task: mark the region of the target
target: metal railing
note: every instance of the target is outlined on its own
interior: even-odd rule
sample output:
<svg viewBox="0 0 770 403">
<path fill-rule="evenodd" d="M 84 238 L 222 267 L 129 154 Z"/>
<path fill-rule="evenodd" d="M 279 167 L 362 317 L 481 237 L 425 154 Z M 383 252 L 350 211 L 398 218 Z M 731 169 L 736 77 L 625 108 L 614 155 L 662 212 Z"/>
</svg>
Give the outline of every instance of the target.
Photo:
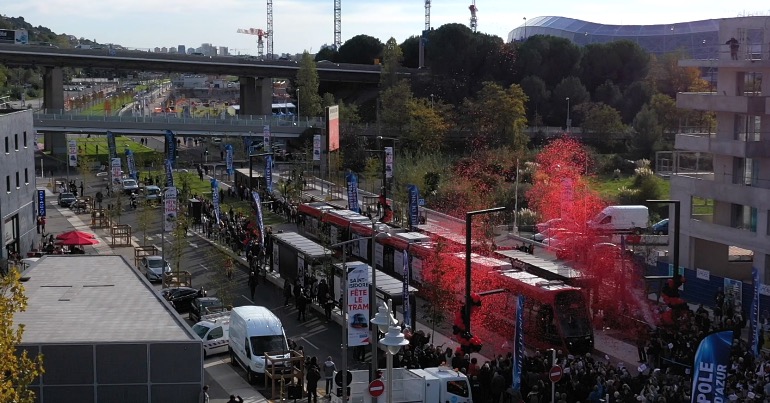
<svg viewBox="0 0 770 403">
<path fill-rule="evenodd" d="M 214 117 L 205 118 L 180 116 L 167 114 L 154 116 L 118 116 L 110 114 L 98 115 L 83 115 L 67 113 L 61 110 L 51 110 L 45 109 L 34 114 L 34 120 L 40 121 L 82 122 L 141 123 L 174 124 L 211 125 L 249 127 L 259 131 L 259 126 L 267 125 L 281 127 L 326 127 L 323 118 L 312 118 L 298 117 L 288 118 L 283 116 L 257 115 Z"/>
</svg>

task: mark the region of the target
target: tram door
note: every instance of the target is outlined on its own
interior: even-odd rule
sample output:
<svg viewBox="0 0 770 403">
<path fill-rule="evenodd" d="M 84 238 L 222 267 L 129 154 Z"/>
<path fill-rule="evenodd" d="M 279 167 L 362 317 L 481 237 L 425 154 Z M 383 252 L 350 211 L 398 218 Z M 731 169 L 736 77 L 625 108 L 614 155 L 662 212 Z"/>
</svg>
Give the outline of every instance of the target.
<svg viewBox="0 0 770 403">
<path fill-rule="evenodd" d="M 533 317 L 536 321 L 536 325 L 533 330 L 534 330 L 536 336 L 550 344 L 555 345 L 562 345 L 555 317 L 553 306 L 549 304 L 533 303 Z"/>
</svg>

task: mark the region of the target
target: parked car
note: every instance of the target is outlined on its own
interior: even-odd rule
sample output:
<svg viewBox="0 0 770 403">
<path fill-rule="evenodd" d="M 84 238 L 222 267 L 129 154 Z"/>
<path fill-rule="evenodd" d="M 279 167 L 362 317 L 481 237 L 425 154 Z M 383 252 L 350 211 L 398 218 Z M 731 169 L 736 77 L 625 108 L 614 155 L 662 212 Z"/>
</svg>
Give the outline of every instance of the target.
<svg viewBox="0 0 770 403">
<path fill-rule="evenodd" d="M 192 301 L 189 313 L 189 319 L 194 322 L 198 322 L 202 320 L 202 316 L 207 315 L 225 310 L 222 301 L 216 297 L 198 297 Z"/>
<path fill-rule="evenodd" d="M 144 190 L 145 200 L 154 202 L 160 200 L 162 196 L 161 194 L 161 190 L 158 186 L 152 185 L 148 186 L 146 186 Z"/>
<path fill-rule="evenodd" d="M 651 233 L 655 235 L 668 235 L 669 220 L 670 219 L 666 218 L 654 224 L 651 228 Z"/>
<path fill-rule="evenodd" d="M 59 193 L 58 198 L 58 202 L 59 206 L 64 207 L 70 207 L 77 199 L 74 195 L 73 193 L 65 192 L 63 193 Z"/>
<path fill-rule="evenodd" d="M 543 242 L 543 240 L 549 238 L 553 237 L 560 232 L 564 232 L 568 230 L 564 228 L 550 227 L 541 232 L 537 233 L 533 235 L 532 239 L 538 242 Z"/>
<path fill-rule="evenodd" d="M 164 261 L 161 256 L 144 256 L 140 262 L 140 271 L 144 272 L 147 279 L 151 282 L 155 281 L 160 282 L 163 280 L 163 276 L 171 273 L 171 268 L 168 262 Z"/>
<path fill-rule="evenodd" d="M 197 289 L 189 287 L 174 287 L 172 288 L 167 288 L 160 290 L 161 294 L 175 309 L 178 313 L 188 312 L 191 308 L 193 300 L 200 297 L 204 297 L 206 293 L 203 289 Z"/>
<path fill-rule="evenodd" d="M 136 192 L 138 192 L 139 188 L 139 187 L 136 180 L 132 179 L 123 179 L 122 182 L 122 189 L 125 194 L 130 194 Z"/>
</svg>

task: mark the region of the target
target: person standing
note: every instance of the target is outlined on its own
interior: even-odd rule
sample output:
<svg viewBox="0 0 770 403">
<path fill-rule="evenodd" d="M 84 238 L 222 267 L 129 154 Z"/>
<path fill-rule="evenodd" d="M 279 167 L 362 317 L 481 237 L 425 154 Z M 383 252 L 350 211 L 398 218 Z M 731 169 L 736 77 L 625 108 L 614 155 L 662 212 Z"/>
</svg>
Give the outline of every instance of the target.
<svg viewBox="0 0 770 403">
<path fill-rule="evenodd" d="M 84 196 L 84 184 L 82 180 L 80 183 L 79 189 L 80 187 L 80 192 L 81 196 Z"/>
<path fill-rule="evenodd" d="M 283 290 L 284 296 L 284 306 L 288 306 L 292 296 L 292 285 L 290 280 L 285 278 L 284 282 L 284 286 Z"/>
<path fill-rule="evenodd" d="M 45 216 L 41 216 L 41 225 L 42 233 L 45 234 L 46 232 L 46 218 Z"/>
<path fill-rule="evenodd" d="M 256 289 L 258 284 L 258 278 L 255 272 L 256 271 L 251 270 L 248 283 L 252 301 L 254 300 L 255 294 Z"/>
<path fill-rule="evenodd" d="M 209 387 L 208 385 L 203 386 L 203 387 L 199 397 L 199 403 L 209 403 L 210 399 L 208 391 Z"/>
<path fill-rule="evenodd" d="M 325 301 L 323 306 L 324 308 L 325 317 L 327 322 L 331 321 L 331 316 L 334 305 L 334 299 L 327 291 Z"/>
<path fill-rule="evenodd" d="M 36 225 L 37 233 L 39 234 L 41 233 L 42 217 L 43 216 L 38 216 Z"/>
<path fill-rule="evenodd" d="M 308 397 L 308 403 L 317 403 L 318 401 L 318 395 L 317 391 L 319 378 L 321 378 L 320 369 L 317 362 L 317 359 L 314 355 L 310 360 L 308 367 L 306 376 L 307 382 L 306 388 Z M 311 396 L 314 400 L 311 402 Z"/>
<path fill-rule="evenodd" d="M 323 371 L 325 382 L 325 390 L 326 396 L 330 396 L 332 388 L 332 384 L 334 379 L 334 375 L 337 370 L 335 363 L 333 361 L 331 356 L 328 356 L 323 366 Z"/>
<path fill-rule="evenodd" d="M 306 321 L 306 309 L 308 300 L 302 287 L 300 286 L 295 286 L 295 303 L 298 311 L 298 321 Z M 296 289 L 299 289 L 299 293 L 296 293 Z"/>
</svg>

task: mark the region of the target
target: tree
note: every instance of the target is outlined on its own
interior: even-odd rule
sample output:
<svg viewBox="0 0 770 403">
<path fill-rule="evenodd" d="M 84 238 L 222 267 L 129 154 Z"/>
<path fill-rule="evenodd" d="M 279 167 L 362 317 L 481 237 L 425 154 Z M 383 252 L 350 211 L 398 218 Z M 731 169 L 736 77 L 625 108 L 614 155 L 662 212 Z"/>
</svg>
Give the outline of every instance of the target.
<svg viewBox="0 0 770 403">
<path fill-rule="evenodd" d="M 613 108 L 617 108 L 621 105 L 622 99 L 622 93 L 619 87 L 610 80 L 608 78 L 604 83 L 600 85 L 594 90 L 593 96 L 594 102 L 603 103 Z"/>
<path fill-rule="evenodd" d="M 327 60 L 333 62 L 337 62 L 339 57 L 338 52 L 331 46 L 324 45 L 315 56 L 315 61 L 318 62 L 323 60 Z"/>
<path fill-rule="evenodd" d="M 642 107 L 649 102 L 655 90 L 647 82 L 641 81 L 636 81 L 629 86 L 623 93 L 623 104 L 620 110 L 624 123 L 632 122 L 635 117 Z"/>
<path fill-rule="evenodd" d="M 658 93 L 653 95 L 648 105 L 654 112 L 663 132 L 666 133 L 675 132 L 679 126 L 680 119 L 682 115 L 681 111 L 677 109 L 675 100 L 671 97 L 662 93 Z"/>
<path fill-rule="evenodd" d="M 405 146 L 413 149 L 428 150 L 439 150 L 444 142 L 444 137 L 449 130 L 449 125 L 445 120 L 439 109 L 435 108 L 430 104 L 430 100 L 423 98 L 411 98 L 407 105 L 409 124 L 405 138 Z"/>
<path fill-rule="evenodd" d="M 590 94 L 577 77 L 571 76 L 563 79 L 552 91 L 551 104 L 551 112 L 550 123 L 559 126 L 566 122 L 567 116 L 567 110 L 568 106 L 572 109 L 590 100 Z M 579 120 L 577 124 L 573 122 L 572 126 L 579 126 Z M 567 105 L 567 98 L 569 98 L 569 105 Z"/>
<path fill-rule="evenodd" d="M 27 388 L 37 377 L 44 373 L 42 354 L 30 358 L 28 351 L 18 348 L 23 339 L 24 325 L 20 324 L 16 327 L 13 320 L 14 313 L 26 311 L 28 298 L 26 296 L 23 284 L 20 280 L 22 274 L 17 270 L 12 268 L 6 276 L 0 276 L 0 341 L 0 393 L 0 402 L 12 402 L 31 403 L 36 401 L 35 393 Z"/>
<path fill-rule="evenodd" d="M 620 89 L 624 90 L 633 83 L 646 77 L 648 72 L 649 64 L 649 54 L 636 43 L 624 40 L 600 44 L 590 44 L 585 46 L 580 64 L 581 80 L 588 90 L 592 92 L 600 85 L 608 80 L 618 85 Z"/>
<path fill-rule="evenodd" d="M 518 77 L 537 76 L 544 80 L 548 88 L 553 88 L 564 79 L 578 74 L 581 58 L 581 51 L 579 47 L 567 39 L 550 36 L 536 35 L 517 45 L 517 57 L 514 64 Z"/>
<path fill-rule="evenodd" d="M 528 139 L 524 133 L 524 129 L 526 125 L 525 103 L 527 98 L 520 86 L 515 84 L 506 89 L 493 82 L 485 82 L 483 87 L 474 100 L 467 99 L 463 105 L 463 116 L 464 126 L 477 136 L 481 141 L 492 146 L 506 145 L 511 146 L 515 149 L 520 149 L 526 146 Z"/>
<path fill-rule="evenodd" d="M 305 51 L 302 56 L 299 69 L 297 73 L 297 77 L 296 81 L 298 92 L 298 101 L 301 106 L 300 116 L 313 117 L 321 116 L 322 111 L 321 104 L 321 98 L 318 92 L 319 88 L 319 80 L 316 63 L 312 59 L 309 52 Z"/>
<path fill-rule="evenodd" d="M 605 145 L 611 147 L 614 142 L 613 138 L 625 133 L 625 126 L 622 122 L 620 114 L 616 109 L 602 103 L 592 103 L 588 102 L 578 106 L 575 111 L 582 115 L 582 122 L 581 127 L 584 134 L 590 133 L 599 141 Z"/>
<path fill-rule="evenodd" d="M 648 105 L 645 105 L 635 117 L 632 125 L 634 133 L 631 138 L 630 148 L 633 159 L 648 159 L 653 160 L 654 154 L 659 148 L 659 145 L 662 138 L 662 130 L 655 113 Z"/>
<path fill-rule="evenodd" d="M 335 61 L 341 63 L 366 64 L 370 65 L 375 63 L 375 59 L 378 59 L 382 53 L 383 45 L 379 39 L 366 35 L 357 35 L 343 43 L 338 50 L 338 60 Z"/>
<path fill-rule="evenodd" d="M 380 78 L 380 90 L 383 91 L 396 85 L 404 79 L 399 78 L 398 73 L 403 58 L 403 54 L 395 39 L 391 37 L 386 43 L 383 51 L 382 64 L 382 70 Z"/>
<path fill-rule="evenodd" d="M 550 93 L 547 89 L 545 82 L 540 77 L 534 76 L 527 76 L 522 80 L 520 84 L 528 99 L 527 106 L 527 114 L 530 120 L 530 125 L 532 125 L 536 115 L 544 113 L 548 108 L 547 103 L 550 97 Z"/>
<path fill-rule="evenodd" d="M 649 82 L 656 90 L 673 98 L 679 92 L 686 92 L 691 91 L 695 92 L 708 91 L 709 87 L 709 83 L 703 79 L 701 70 L 695 67 L 679 67 L 678 61 L 687 57 L 683 52 L 674 52 L 662 55 L 658 57 L 652 57 L 650 63 L 651 67 L 647 77 Z"/>
<path fill-rule="evenodd" d="M 421 40 L 422 40 L 420 36 L 411 36 L 399 45 L 403 52 L 403 66 L 410 68 L 419 68 L 419 44 Z"/>
<path fill-rule="evenodd" d="M 389 136 L 394 137 L 399 137 L 405 132 L 408 125 L 408 119 L 404 118 L 409 115 L 409 105 L 413 97 L 409 84 L 405 80 L 400 80 L 396 84 L 381 91 L 380 96 L 380 122 L 383 132 Z"/>
</svg>

